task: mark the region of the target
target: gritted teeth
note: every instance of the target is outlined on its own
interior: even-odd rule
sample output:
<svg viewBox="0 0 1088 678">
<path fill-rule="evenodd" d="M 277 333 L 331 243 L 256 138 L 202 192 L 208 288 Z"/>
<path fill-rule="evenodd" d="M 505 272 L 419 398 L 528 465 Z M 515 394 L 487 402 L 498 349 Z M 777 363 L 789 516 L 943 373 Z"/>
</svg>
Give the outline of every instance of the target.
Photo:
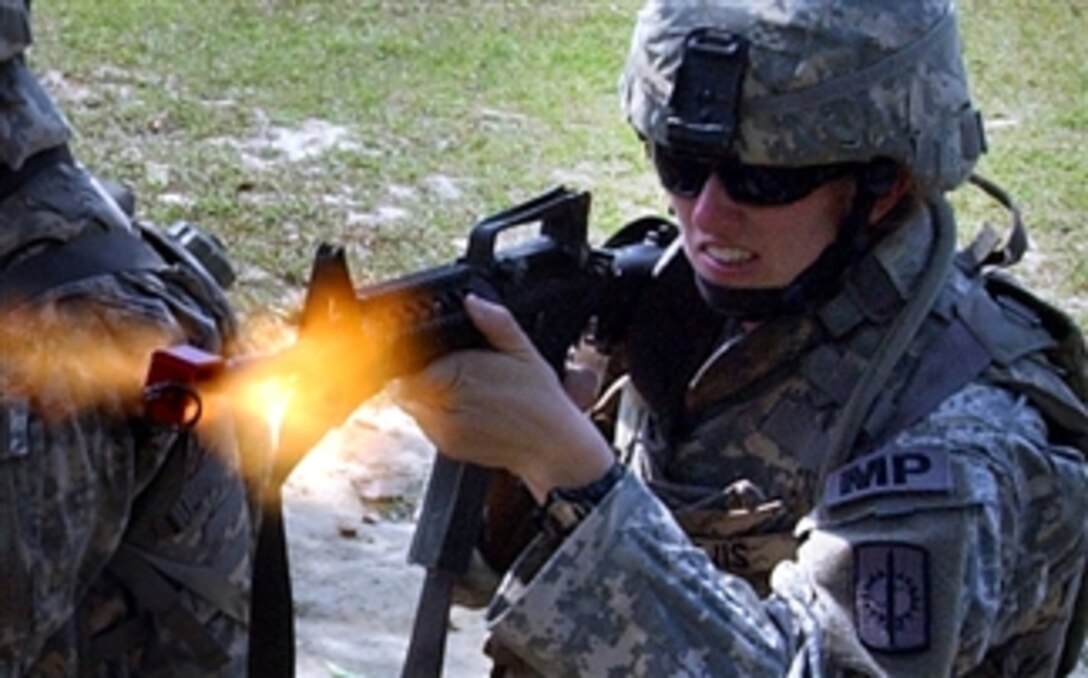
<svg viewBox="0 0 1088 678">
<path fill-rule="evenodd" d="M 755 258 L 755 255 L 751 252 L 739 249 L 722 247 L 708 246 L 705 251 L 713 258 L 720 262 L 728 264 L 735 264 L 745 262 Z"/>
</svg>

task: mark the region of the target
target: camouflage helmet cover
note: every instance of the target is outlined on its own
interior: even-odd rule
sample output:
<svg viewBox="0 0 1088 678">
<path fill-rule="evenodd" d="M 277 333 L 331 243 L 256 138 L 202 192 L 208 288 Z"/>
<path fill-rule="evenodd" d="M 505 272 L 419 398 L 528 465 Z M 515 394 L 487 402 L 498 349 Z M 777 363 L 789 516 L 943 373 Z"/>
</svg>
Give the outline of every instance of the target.
<svg viewBox="0 0 1088 678">
<path fill-rule="evenodd" d="M 984 147 L 980 117 L 971 104 L 952 0 L 649 0 L 638 16 L 628 61 L 620 83 L 622 109 L 630 122 L 645 138 L 667 144 L 670 101 L 688 36 L 698 29 L 710 28 L 739 35 L 747 41 L 747 65 L 736 104 L 739 121 L 735 132 L 719 152 L 729 152 L 749 164 L 795 166 L 871 160 L 878 157 L 891 158 L 908 167 L 929 189 L 950 190 L 966 179 Z"/>
</svg>

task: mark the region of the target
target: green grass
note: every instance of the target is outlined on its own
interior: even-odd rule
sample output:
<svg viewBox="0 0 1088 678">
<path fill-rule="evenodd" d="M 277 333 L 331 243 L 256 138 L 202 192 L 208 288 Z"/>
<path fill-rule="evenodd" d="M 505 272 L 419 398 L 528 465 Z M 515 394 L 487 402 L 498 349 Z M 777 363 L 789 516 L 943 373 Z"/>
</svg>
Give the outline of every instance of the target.
<svg viewBox="0 0 1088 678">
<path fill-rule="evenodd" d="M 1088 267 L 1084 264 L 1087 247 L 1082 223 L 1088 211 L 1088 45 L 1083 31 L 1088 24 L 1088 7 L 1075 0 L 1008 0 L 998 3 L 981 0 L 961 1 L 961 22 L 975 97 L 988 122 L 990 150 L 978 170 L 1001 183 L 1019 201 L 1039 252 L 1046 255 L 1032 274 L 1048 287 L 1054 299 L 1088 293 Z M 1088 319 L 1088 309 L 1078 304 L 1074 309 L 1082 321 Z M 968 216 L 981 214 L 977 201 L 971 201 Z"/>
<path fill-rule="evenodd" d="M 615 77 L 635 3 L 563 3 L 542 9 L 529 2 L 247 2 L 189 3 L 173 2 L 73 0 L 41 4 L 33 63 L 64 76 L 60 97 L 79 131 L 78 150 L 89 166 L 135 186 L 152 221 L 187 219 L 209 226 L 230 243 L 238 259 L 257 272 L 241 282 L 239 296 L 248 304 L 272 303 L 306 274 L 310 255 L 319 239 L 346 243 L 363 279 L 374 279 L 457 255 L 461 238 L 477 218 L 560 182 L 597 191 L 602 180 L 618 186 L 639 171 L 637 151 L 616 113 Z M 278 161 L 274 151 L 249 150 L 272 163 L 267 168 L 247 164 L 237 142 L 258 139 L 271 128 L 295 128 L 314 118 L 347 129 L 353 146 L 294 164 Z M 621 213 L 615 198 L 596 211 L 595 220 L 618 226 Z M 401 210 L 402 219 L 365 218 L 383 208 Z M 455 198 L 430 187 L 439 183 L 457 188 Z M 65 101 L 69 88 L 83 93 Z"/>
<path fill-rule="evenodd" d="M 243 307 L 294 305 L 317 241 L 332 240 L 347 246 L 358 279 L 372 280 L 457 256 L 465 233 L 476 219 L 560 182 L 594 193 L 593 227 L 598 236 L 647 211 L 661 211 L 664 202 L 618 109 L 615 83 L 624 59 L 638 1 L 423 0 L 224 0 L 212 3 L 153 0 L 53 0 L 35 4 L 37 37 L 31 63 L 45 73 L 78 131 L 77 150 L 90 167 L 137 188 L 143 216 L 162 223 L 184 218 L 207 226 L 227 240 L 246 273 L 235 293 Z M 963 0 L 961 21 L 977 102 L 989 121 L 991 151 L 978 168 L 1010 190 L 1020 202 L 1044 258 L 1029 274 L 1038 275 L 1065 297 L 1088 290 L 1080 220 L 1088 208 L 1088 47 L 1079 32 L 1088 22 L 1076 0 Z M 295 162 L 253 143 L 318 119 L 348 133 L 350 145 Z M 956 196 L 965 223 L 1001 219 L 975 195 Z"/>
</svg>

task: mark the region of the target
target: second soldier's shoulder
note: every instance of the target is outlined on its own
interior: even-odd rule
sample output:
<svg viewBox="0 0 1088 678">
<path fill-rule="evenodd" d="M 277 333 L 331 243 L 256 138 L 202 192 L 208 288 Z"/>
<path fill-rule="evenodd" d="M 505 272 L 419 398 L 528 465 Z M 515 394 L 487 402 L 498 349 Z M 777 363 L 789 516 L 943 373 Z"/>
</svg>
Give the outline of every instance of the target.
<svg viewBox="0 0 1088 678">
<path fill-rule="evenodd" d="M 48 244 L 64 243 L 93 227 L 124 226 L 120 223 L 109 224 L 116 209 L 97 188 L 89 174 L 79 166 L 60 164 L 43 169 L 0 204 L 0 262 L 11 264 L 14 258 L 32 253 L 35 243 Z"/>
</svg>

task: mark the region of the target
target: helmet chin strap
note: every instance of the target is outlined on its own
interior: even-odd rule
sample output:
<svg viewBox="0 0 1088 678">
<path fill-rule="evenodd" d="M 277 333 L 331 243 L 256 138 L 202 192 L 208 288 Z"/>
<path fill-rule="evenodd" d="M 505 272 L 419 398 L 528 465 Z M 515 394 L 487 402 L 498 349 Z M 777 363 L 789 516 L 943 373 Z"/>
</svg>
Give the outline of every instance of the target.
<svg viewBox="0 0 1088 678">
<path fill-rule="evenodd" d="M 778 288 L 758 289 L 735 289 L 709 282 L 695 273 L 696 285 L 704 301 L 718 314 L 744 321 L 761 321 L 771 317 L 798 313 L 838 291 L 841 275 L 852 265 L 858 261 L 874 240 L 868 217 L 878 196 L 859 181 L 859 189 L 850 211 L 845 217 L 836 237 L 821 253 L 819 257 L 786 286 Z"/>
</svg>

